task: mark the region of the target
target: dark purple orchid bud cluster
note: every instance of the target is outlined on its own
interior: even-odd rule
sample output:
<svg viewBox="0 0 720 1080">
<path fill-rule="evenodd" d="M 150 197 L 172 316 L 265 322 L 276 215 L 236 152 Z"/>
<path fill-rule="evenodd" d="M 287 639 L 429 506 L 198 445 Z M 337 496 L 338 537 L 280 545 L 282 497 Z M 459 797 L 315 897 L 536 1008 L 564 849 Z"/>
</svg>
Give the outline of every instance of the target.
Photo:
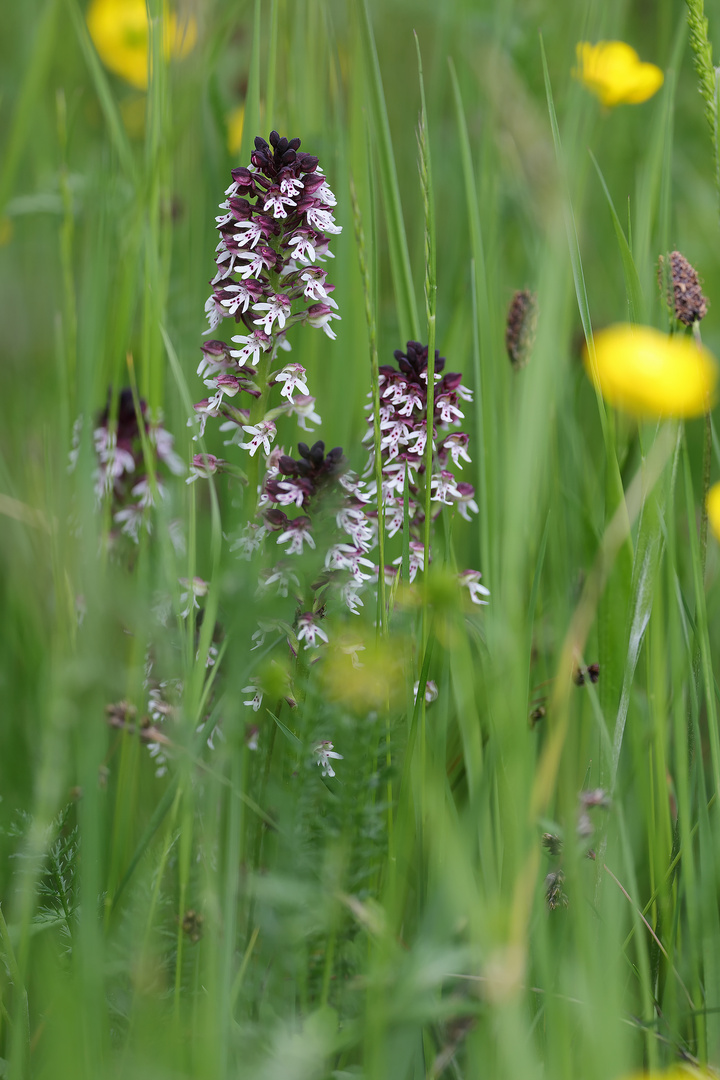
<svg viewBox="0 0 720 1080">
<path fill-rule="evenodd" d="M 301 604 L 305 600 L 292 558 L 317 547 L 317 534 L 335 536 L 336 542 L 327 550 L 312 582 L 312 589 L 316 595 L 327 586 L 335 588 L 342 602 L 355 614 L 362 603 L 360 593 L 366 581 L 377 578 L 377 567 L 366 555 L 376 544 L 376 524 L 366 511 L 367 496 L 363 492 L 363 484 L 349 468 L 341 448 L 335 448 L 326 453 L 324 443 L 318 440 L 311 448 L 304 443 L 297 444 L 299 456 L 296 460 L 277 448 L 269 456 L 260 496 L 260 518 L 248 524 L 235 546 L 248 559 L 273 535 L 284 556 L 261 574 L 261 589 L 272 588 L 282 596 L 292 593 Z M 319 616 L 307 611 L 298 618 L 296 636 L 310 648 L 319 640 L 327 641 L 327 634 L 319 629 Z"/>
<path fill-rule="evenodd" d="M 206 304 L 211 333 L 227 317 L 240 324 L 243 332 L 231 338 L 237 349 L 215 339 L 203 346 L 203 358 L 197 371 L 212 394 L 194 407 L 203 432 L 208 417 L 222 417 L 221 430 L 233 431 L 228 443 L 237 443 L 253 455 L 261 448 L 267 456 L 276 433 L 275 421 L 279 415 L 297 415 L 301 428 L 319 422 L 302 365 L 278 362 L 279 352 L 290 349 L 286 332 L 300 322 L 323 330 L 333 340 L 335 336 L 330 323 L 339 317 L 325 270 L 317 264 L 330 257 L 328 234 L 340 234 L 331 209 L 337 202 L 314 156 L 299 152 L 300 140 L 282 138 L 273 130 L 269 143 L 257 136 L 250 167 L 235 168 L 217 223 L 220 239 L 216 249 L 217 272 L 211 283 L 213 291 Z M 279 386 L 282 403 L 250 424 L 250 409 L 234 403 L 242 393 L 264 401 L 268 386 Z"/>
<path fill-rule="evenodd" d="M 95 490 L 98 502 L 109 498 L 112 503 L 112 519 L 122 532 L 137 542 L 141 527 L 151 531 L 150 511 L 154 504 L 153 486 L 147 473 L 140 428 L 131 389 L 127 388 L 120 392 L 115 422 L 111 423 L 112 413 L 110 401 L 98 417 L 92 434 L 98 464 L 94 472 Z M 166 469 L 174 475 L 183 475 L 186 470 L 182 461 L 173 449 L 174 438 L 164 427 L 161 419 L 152 418 L 145 400 L 139 402 L 144 434 L 155 456 L 155 470 L 156 489 L 161 499 L 167 495 L 162 473 Z M 81 420 L 75 426 L 70 462 L 71 469 L 75 466 L 79 452 Z"/>
<path fill-rule="evenodd" d="M 382 492 L 386 530 L 391 537 L 402 529 L 405 479 L 407 474 L 409 500 L 410 550 L 410 578 L 412 582 L 424 563 L 423 531 L 426 476 L 428 347 L 410 340 L 405 351 L 395 350 L 396 365 L 382 365 L 379 370 L 381 445 L 382 465 Z M 436 506 L 433 517 L 440 513 L 443 505 L 456 506 L 459 513 L 468 520 L 470 513 L 478 510 L 472 485 L 456 479 L 453 469 L 462 469 L 462 462 L 470 463 L 467 433 L 452 430 L 464 417 L 460 403 L 472 400 L 472 392 L 462 384 L 462 374 L 445 372 L 446 361 L 436 350 L 433 422 L 431 435 L 435 449 L 432 474 L 430 478 L 431 500 Z M 476 571 L 466 571 L 462 583 L 477 586 L 470 595 L 477 603 L 484 587 L 466 577 Z M 373 420 L 371 415 L 365 442 L 373 442 Z M 385 572 L 395 575 L 396 567 L 391 566 Z M 374 496 L 376 486 L 371 482 L 369 489 Z M 365 473 L 372 471 L 372 461 Z"/>
</svg>

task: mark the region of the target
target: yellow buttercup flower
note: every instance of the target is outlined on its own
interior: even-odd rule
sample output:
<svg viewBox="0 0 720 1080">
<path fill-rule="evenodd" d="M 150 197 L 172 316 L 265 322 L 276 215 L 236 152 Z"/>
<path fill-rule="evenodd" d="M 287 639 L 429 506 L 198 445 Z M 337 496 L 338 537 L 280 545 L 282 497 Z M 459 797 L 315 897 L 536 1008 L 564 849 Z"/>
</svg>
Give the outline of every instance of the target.
<svg viewBox="0 0 720 1080">
<path fill-rule="evenodd" d="M 583 358 L 586 369 L 607 402 L 637 417 L 680 418 L 701 415 L 714 404 L 718 374 L 716 361 L 710 352 L 692 338 L 678 335 L 671 337 L 653 328 L 620 323 L 595 335 L 595 353 L 594 362 L 585 348 Z"/>
<path fill-rule="evenodd" d="M 710 489 L 707 494 L 706 505 L 709 523 L 714 534 L 717 540 L 720 541 L 720 483 L 716 483 Z"/>
<path fill-rule="evenodd" d="M 237 105 L 227 117 L 227 144 L 228 150 L 231 156 L 237 156 L 240 152 L 242 144 L 242 138 L 244 126 L 244 105 Z"/>
<path fill-rule="evenodd" d="M 668 1071 L 638 1072 L 623 1076 L 622 1080 L 694 1080 L 712 1080 L 715 1074 L 703 1069 L 699 1069 L 684 1065 L 670 1068 Z"/>
<path fill-rule="evenodd" d="M 139 89 L 146 89 L 148 84 L 148 60 L 149 32 L 147 10 L 145 0 L 92 0 L 86 15 L 88 28 L 97 52 L 107 68 Z M 164 38 L 163 46 L 166 58 L 181 58 L 188 54 L 194 46 L 197 36 L 196 22 L 191 18 L 180 25 L 175 14 L 165 11 L 163 20 Z"/>
<path fill-rule="evenodd" d="M 643 63 L 632 46 L 620 41 L 602 41 L 596 44 L 581 42 L 576 47 L 578 66 L 572 73 L 608 108 L 623 104 L 639 104 L 653 96 L 663 84 L 664 76 L 660 68 L 650 63 Z"/>
</svg>

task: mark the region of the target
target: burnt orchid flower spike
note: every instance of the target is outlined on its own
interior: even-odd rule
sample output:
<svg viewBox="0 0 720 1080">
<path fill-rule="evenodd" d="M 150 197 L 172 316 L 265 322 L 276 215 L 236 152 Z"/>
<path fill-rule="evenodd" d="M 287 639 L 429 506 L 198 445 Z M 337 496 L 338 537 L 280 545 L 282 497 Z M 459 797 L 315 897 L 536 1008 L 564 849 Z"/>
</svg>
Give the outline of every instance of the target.
<svg viewBox="0 0 720 1080">
<path fill-rule="evenodd" d="M 300 364 L 283 363 L 280 353 L 290 348 L 289 331 L 299 323 L 321 331 L 332 340 L 337 336 L 331 324 L 340 318 L 325 269 L 316 263 L 328 256 L 329 236 L 342 232 L 333 215 L 336 200 L 314 156 L 297 153 L 301 140 L 282 137 L 273 129 L 269 143 L 257 135 L 249 167 L 236 168 L 215 221 L 220 240 L 215 250 L 216 271 L 205 307 L 209 335 L 228 317 L 239 329 L 229 348 L 214 340 L 206 346 L 197 372 L 210 392 L 194 407 L 199 439 L 210 419 L 219 419 L 221 430 L 233 432 L 224 445 L 236 444 L 253 455 L 260 450 L 268 457 L 277 434 L 278 417 L 297 415 L 300 428 L 307 431 L 321 421 L 307 386 L 307 374 Z M 279 387 L 280 403 L 268 402 L 265 416 L 238 405 L 237 394 L 246 394 L 265 405 L 268 390 Z M 244 371 L 256 377 L 252 383 L 242 376 Z"/>
</svg>

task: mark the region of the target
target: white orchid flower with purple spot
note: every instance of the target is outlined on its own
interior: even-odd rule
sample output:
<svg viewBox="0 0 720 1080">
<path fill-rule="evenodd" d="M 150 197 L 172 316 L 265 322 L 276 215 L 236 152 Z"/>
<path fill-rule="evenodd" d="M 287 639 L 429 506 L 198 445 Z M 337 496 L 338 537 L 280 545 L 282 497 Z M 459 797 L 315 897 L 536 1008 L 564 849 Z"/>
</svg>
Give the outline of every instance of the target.
<svg viewBox="0 0 720 1080">
<path fill-rule="evenodd" d="M 317 647 L 318 640 L 328 644 L 328 637 L 326 633 L 319 625 L 314 615 L 310 613 L 306 613 L 298 616 L 297 641 L 305 641 L 304 649 L 308 649 Z"/>
<path fill-rule="evenodd" d="M 279 328 L 283 329 L 287 319 L 291 313 L 291 303 L 288 297 L 282 293 L 270 297 L 268 303 L 255 303 L 254 310 L 258 312 L 263 311 L 267 313 L 253 320 L 254 324 L 262 325 L 265 333 L 269 335 L 273 333 L 273 323 L 277 320 Z"/>
<path fill-rule="evenodd" d="M 316 758 L 316 763 L 321 767 L 323 776 L 335 777 L 335 772 L 329 759 L 343 760 L 343 756 L 333 750 L 333 743 L 326 740 L 316 744 L 313 748 L 313 752 Z"/>
<path fill-rule="evenodd" d="M 274 376 L 274 383 L 282 383 L 281 396 L 287 398 L 291 403 L 293 400 L 293 392 L 297 388 L 303 396 L 308 396 L 309 393 L 306 381 L 306 370 L 301 364 L 289 364 Z"/>
<path fill-rule="evenodd" d="M 245 443 L 239 443 L 240 447 L 249 451 L 252 457 L 262 445 L 265 455 L 270 454 L 270 448 L 276 434 L 276 426 L 272 420 L 269 421 L 262 421 L 256 425 L 242 425 L 243 431 L 252 436 L 250 441 Z"/>
</svg>

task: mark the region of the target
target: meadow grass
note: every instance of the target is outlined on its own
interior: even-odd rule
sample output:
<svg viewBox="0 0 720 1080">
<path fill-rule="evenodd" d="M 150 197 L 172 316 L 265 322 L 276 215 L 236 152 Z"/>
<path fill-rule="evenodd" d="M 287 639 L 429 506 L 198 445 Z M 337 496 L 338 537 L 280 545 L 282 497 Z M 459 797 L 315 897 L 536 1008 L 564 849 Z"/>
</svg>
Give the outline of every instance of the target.
<svg viewBox="0 0 720 1080">
<path fill-rule="evenodd" d="M 105 70 L 89 36 L 80 0 L 31 0 L 8 7 L 0 48 L 0 336 L 0 612 L 0 1077 L 317 1080 L 327 1077 L 612 1080 L 634 1069 L 720 1064 L 719 741 L 716 653 L 720 632 L 720 556 L 702 514 L 706 478 L 720 475 L 720 445 L 710 418 L 637 422 L 603 402 L 583 369 L 580 350 L 603 325 L 629 320 L 669 330 L 669 315 L 657 284 L 657 257 L 679 248 L 700 272 L 710 304 L 702 341 L 720 355 L 716 114 L 700 6 L 676 4 L 588 3 L 492 0 L 255 0 L 244 4 L 188 3 L 199 34 L 186 58 L 169 62 L 161 43 L 162 2 L 148 0 L 153 75 L 147 95 Z M 318 157 L 338 200 L 330 271 L 340 312 L 336 341 L 306 327 L 292 328 L 292 360 L 306 369 L 323 423 L 311 438 L 283 417 L 277 438 L 294 457 L 299 439 L 340 446 L 355 471 L 366 465 L 367 400 L 378 417 L 378 369 L 411 339 L 433 343 L 475 395 L 463 404 L 478 514 L 468 522 L 447 506 L 434 527 L 432 570 L 409 591 L 409 518 L 379 557 L 401 569 L 356 615 L 328 614 L 329 650 L 291 652 L 277 627 L 252 651 L 258 619 L 295 620 L 293 596 L 266 605 L 257 595 L 257 569 L 233 553 L 230 540 L 253 514 L 260 466 L 210 425 L 199 444 L 186 424 L 205 389 L 196 374 L 216 238 L 213 220 L 234 166 L 248 165 L 254 137 L 275 129 Z M 250 481 L 219 473 L 191 484 L 169 476 L 149 534 L 112 540 L 112 508 L 94 495 L 93 420 L 124 386 L 159 411 L 186 466 L 199 451 L 231 459 Z M 579 40 L 624 39 L 665 70 L 664 88 L 648 102 L 605 111 L 571 73 Z M 516 372 L 505 355 L 505 314 L 516 289 L 536 292 L 539 317 L 530 363 Z M 163 726 L 165 766 L 147 748 L 148 656 L 176 696 Z M 474 608 L 454 576 L 466 567 L 481 570 L 490 603 Z M 183 584 L 197 576 L 207 582 L 201 617 L 181 617 Z M 228 114 L 245 104 L 241 153 L 227 151 Z M 343 756 L 324 777 L 312 749 L 324 740 Z M 358 668 L 332 647 L 341 635 L 360 647 Z M 245 703 L 254 677 L 268 689 L 258 712 Z M 67 465 L 76 417 L 84 418 L 74 471 Z M 142 443 L 152 488 L 157 464 L 147 437 Z"/>
</svg>

